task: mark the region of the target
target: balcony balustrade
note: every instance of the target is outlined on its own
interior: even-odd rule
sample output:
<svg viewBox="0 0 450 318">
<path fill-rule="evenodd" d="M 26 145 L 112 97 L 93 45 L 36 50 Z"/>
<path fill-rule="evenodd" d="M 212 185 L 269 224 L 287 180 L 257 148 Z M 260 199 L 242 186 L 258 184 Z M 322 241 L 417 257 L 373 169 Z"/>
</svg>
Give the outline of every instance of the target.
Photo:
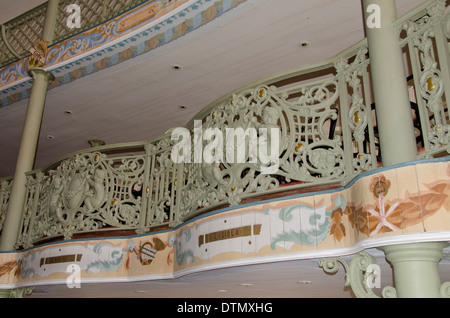
<svg viewBox="0 0 450 318">
<path fill-rule="evenodd" d="M 69 240 L 78 235 L 91 233 L 98 237 L 111 233 L 143 233 L 166 227 L 174 227 L 203 213 L 226 206 L 235 206 L 251 200 L 257 200 L 307 191 L 344 186 L 361 173 L 373 170 L 382 165 L 375 104 L 372 91 L 370 53 L 365 39 L 331 59 L 285 72 L 257 81 L 220 98 L 205 108 L 186 127 L 169 131 L 164 135 L 152 140 L 91 148 L 64 157 L 42 169 L 31 171 L 27 174 L 27 191 L 20 234 L 16 244 L 17 248 L 27 248 L 45 241 L 63 238 Z M 445 1 L 429 1 L 397 20 L 396 25 L 407 68 L 412 116 L 404 120 L 413 120 L 417 139 L 417 159 L 446 155 L 450 152 L 450 120 L 447 100 L 450 95 L 449 50 L 450 26 L 450 14 L 445 14 Z M 0 181 L 0 228 L 6 211 L 12 179 Z M 248 133 L 245 138 L 234 140 L 226 128 L 240 129 Z M 252 147 L 251 132 L 256 132 L 257 147 Z M 211 155 L 217 160 L 205 160 L 205 154 Z M 205 131 L 214 132 L 214 137 L 203 135 Z M 128 6 L 141 1 L 127 1 Z M 271 132 L 277 133 L 279 138 L 272 138 Z M 1 63 L 13 59 L 3 57 Z"/>
</svg>

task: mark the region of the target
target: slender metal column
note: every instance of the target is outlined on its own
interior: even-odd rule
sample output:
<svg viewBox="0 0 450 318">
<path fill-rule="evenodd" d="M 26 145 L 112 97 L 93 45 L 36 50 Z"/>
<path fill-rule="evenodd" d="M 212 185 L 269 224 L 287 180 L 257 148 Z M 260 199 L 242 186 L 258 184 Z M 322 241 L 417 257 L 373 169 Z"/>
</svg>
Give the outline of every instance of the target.
<svg viewBox="0 0 450 318">
<path fill-rule="evenodd" d="M 372 78 L 379 136 L 383 166 L 388 166 L 416 159 L 417 153 L 413 123 L 406 78 L 406 74 L 402 52 L 399 43 L 399 35 L 394 29 L 393 23 L 397 17 L 395 0 L 363 0 L 363 8 L 365 15 L 365 22 L 371 65 L 371 74 Z"/>
<path fill-rule="evenodd" d="M 49 83 L 55 78 L 52 74 L 40 68 L 35 68 L 29 71 L 30 75 L 33 79 L 33 84 L 31 89 L 21 142 L 10 196 L 1 238 L 0 241 L 0 250 L 3 251 L 13 250 L 20 230 L 22 215 L 26 192 L 26 177 L 25 173 L 33 169 L 37 146 L 44 108 L 47 89 Z M 49 0 L 48 5 L 45 24 L 43 32 L 43 39 L 51 44 L 55 27 L 58 8 L 58 0 Z"/>
<path fill-rule="evenodd" d="M 50 46 L 50 44 L 52 44 L 54 37 L 54 33 L 56 25 L 58 10 L 59 0 L 49 0 L 48 3 L 45 22 L 44 23 L 44 27 L 42 35 L 43 40 L 48 41 Z"/>
<path fill-rule="evenodd" d="M 403 55 L 399 43 L 399 34 L 394 28 L 393 22 L 397 19 L 395 0 L 362 0 L 365 17 L 365 25 L 371 63 L 371 69 L 378 128 L 383 166 L 388 166 L 413 160 L 418 156 L 406 79 L 406 74 Z M 397 297 L 439 297 L 441 285 L 437 266 L 442 256 L 442 250 L 446 244 L 438 243 L 391 245 L 379 249 L 384 251 L 393 268 L 397 293 Z"/>
<path fill-rule="evenodd" d="M 34 69 L 30 71 L 30 75 L 33 79 L 33 84 L 29 100 L 19 152 L 10 196 L 6 213 L 6 217 L 0 242 L 0 251 L 13 250 L 19 230 L 25 198 L 26 188 L 26 177 L 25 173 L 33 169 L 38 140 L 41 124 L 44 107 L 47 88 L 50 81 L 54 78 L 52 74 L 41 69 Z"/>
<path fill-rule="evenodd" d="M 422 298 L 429 297 L 436 298 L 441 297 L 441 283 L 438 269 L 438 265 L 443 255 L 442 250 L 449 244 L 440 242 L 434 243 L 422 243 L 388 246 L 381 248 L 385 253 L 387 260 L 391 263 L 394 270 L 394 274 L 395 288 L 397 292 L 397 297 L 402 298 Z"/>
</svg>

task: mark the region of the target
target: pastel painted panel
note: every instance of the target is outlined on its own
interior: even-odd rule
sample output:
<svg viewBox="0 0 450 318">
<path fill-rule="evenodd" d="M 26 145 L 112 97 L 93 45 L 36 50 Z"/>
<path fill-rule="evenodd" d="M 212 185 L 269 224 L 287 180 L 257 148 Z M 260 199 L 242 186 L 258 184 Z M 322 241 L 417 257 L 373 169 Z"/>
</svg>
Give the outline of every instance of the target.
<svg viewBox="0 0 450 318">
<path fill-rule="evenodd" d="M 398 194 L 400 202 L 398 209 L 400 210 L 402 221 L 402 234 L 419 233 L 424 232 L 423 222 L 418 183 L 417 179 L 416 166 L 407 166 L 396 169 L 398 190 Z"/>
<path fill-rule="evenodd" d="M 316 243 L 318 249 L 324 249 L 335 248 L 335 244 L 334 239 L 330 234 L 330 227 L 331 217 L 332 213 L 335 208 L 332 203 L 330 193 L 323 194 L 319 194 L 314 196 L 315 208 L 315 223 Z"/>
<path fill-rule="evenodd" d="M 234 254 L 240 255 L 242 250 L 242 244 L 241 240 L 237 239 L 231 239 L 227 241 L 230 247 L 230 251 Z M 227 228 L 231 229 L 235 229 L 242 228 L 243 224 L 242 219 L 239 215 L 233 215 L 233 217 L 230 217 L 228 221 L 229 227 Z"/>
<path fill-rule="evenodd" d="M 255 232 L 254 240 L 255 244 L 255 251 L 257 255 L 268 255 L 266 254 L 274 251 L 271 247 L 270 226 L 266 223 L 267 217 L 264 211 L 265 204 L 261 209 L 257 209 L 254 214 L 255 218 L 254 232 Z"/>
<path fill-rule="evenodd" d="M 358 231 L 355 225 L 355 215 L 354 210 L 352 207 L 350 190 L 348 189 L 331 194 L 332 208 L 330 219 L 330 236 L 334 237 L 335 248 L 344 248 L 355 244 L 358 240 Z"/>
<path fill-rule="evenodd" d="M 382 231 L 382 224 L 380 221 L 381 212 L 379 206 L 380 203 L 378 199 L 373 193 L 370 188 L 375 184 L 379 184 L 380 174 L 376 173 L 372 175 L 365 178 L 360 179 L 355 185 L 355 189 L 359 194 L 361 202 L 361 210 L 358 210 L 358 228 L 361 234 L 364 234 L 361 237 L 364 239 L 374 236 L 378 234 Z M 366 235 L 367 237 L 363 236 Z"/>
<path fill-rule="evenodd" d="M 403 220 L 401 213 L 397 178 L 396 169 L 381 172 L 370 178 L 370 183 L 368 189 L 365 193 L 368 204 L 367 209 L 369 222 L 370 234 L 371 237 L 380 237 L 386 235 L 401 233 Z"/>
<path fill-rule="evenodd" d="M 177 234 L 175 240 L 174 244 L 175 248 L 175 257 L 176 261 L 177 269 L 182 269 L 186 267 L 186 266 L 195 262 L 194 252 L 198 246 L 198 242 L 195 238 L 195 234 L 197 234 L 197 230 L 198 224 L 195 224 L 183 227 Z"/>
<path fill-rule="evenodd" d="M 302 206 L 299 199 L 288 200 L 289 204 L 284 207 L 280 210 L 280 217 L 283 221 L 283 232 L 285 243 L 285 249 L 289 251 L 293 251 L 303 250 L 303 245 L 301 242 L 300 234 L 302 230 L 301 223 L 302 215 L 302 211 L 305 211 L 308 207 Z M 306 213 L 313 210 L 313 205 Z"/>
<path fill-rule="evenodd" d="M 374 246 L 392 238 L 396 243 L 406 234 L 404 241 L 409 242 L 409 235 L 415 235 L 414 241 L 428 240 L 430 235 L 434 240 L 437 234 L 448 240 L 450 225 L 450 168 L 448 162 L 436 162 L 427 163 L 379 170 L 358 179 L 348 187 L 329 192 L 315 193 L 233 208 L 205 215 L 174 229 L 126 238 L 64 242 L 44 245 L 15 253 L 0 253 L 0 285 L 31 284 L 46 282 L 64 284 L 68 276 L 67 269 L 72 263 L 80 266 L 82 279 L 91 279 L 107 281 L 126 278 L 132 280 L 136 277 L 148 279 L 188 271 L 199 271 L 212 265 L 225 266 L 230 260 L 236 264 L 254 262 L 271 256 L 275 260 L 285 258 L 285 254 L 295 258 L 319 257 L 336 249 L 352 251 L 360 244 L 370 243 Z"/>
<path fill-rule="evenodd" d="M 14 253 L 0 253 L 0 285 L 5 285 L 14 284 L 20 276 L 21 263 L 20 254 Z"/>
<path fill-rule="evenodd" d="M 242 223 L 241 232 L 242 230 L 241 236 L 235 239 L 241 241 L 242 247 L 242 253 L 245 255 L 252 254 L 256 253 L 256 243 L 253 228 L 255 224 L 255 212 L 248 212 L 243 214 L 241 219 Z M 266 227 L 268 222 L 266 221 Z"/>
<path fill-rule="evenodd" d="M 351 201 L 347 202 L 347 208 L 351 209 L 351 213 L 354 217 L 355 225 L 358 231 L 358 238 L 360 241 L 365 239 L 369 237 L 368 232 L 368 221 L 367 216 L 364 209 L 366 204 L 366 201 L 364 193 L 364 186 L 368 187 L 368 183 L 361 179 L 357 179 L 352 185 L 349 190 L 350 192 Z"/>
<path fill-rule="evenodd" d="M 208 230 L 210 231 L 205 234 L 204 239 L 205 248 L 207 249 L 208 253 L 208 259 L 211 260 L 215 258 L 219 255 L 223 255 L 221 259 L 226 260 L 226 255 L 230 254 L 231 248 L 230 242 L 240 235 L 244 235 L 244 231 L 242 226 L 232 228 L 230 225 L 233 216 L 225 216 L 214 221 L 210 221 Z"/>
<path fill-rule="evenodd" d="M 270 238 L 271 244 L 271 249 L 275 251 L 276 250 L 283 250 L 287 249 L 285 239 L 286 239 L 285 234 L 285 225 L 284 223 L 285 219 L 289 217 L 289 215 L 285 214 L 285 211 L 291 211 L 294 206 L 288 205 L 283 207 L 279 206 L 272 208 L 267 208 L 265 211 L 265 218 L 269 221 L 270 227 L 270 232 L 266 234 L 268 234 Z"/>
<path fill-rule="evenodd" d="M 102 271 L 108 272 L 117 271 L 122 264 L 124 257 L 124 253 L 120 244 L 116 246 L 108 242 L 101 242 L 97 244 L 70 244 L 58 246 L 54 246 L 29 252 L 22 260 L 22 278 L 27 279 L 36 277 L 39 278 L 49 276 L 55 273 L 66 273 L 69 265 L 75 264 L 88 274 L 92 273 L 97 274 Z"/>
<path fill-rule="evenodd" d="M 317 238 L 316 236 L 317 222 L 326 222 L 325 215 L 326 206 L 322 205 L 322 206 L 315 207 L 314 197 L 302 197 L 296 205 L 285 207 L 281 214 L 286 221 L 292 215 L 297 215 L 300 222 L 300 227 L 298 230 L 290 229 L 283 234 L 290 247 L 293 243 L 302 244 L 302 250 L 309 250 L 317 248 Z"/>
<path fill-rule="evenodd" d="M 450 225 L 449 219 L 450 209 L 450 170 L 448 162 L 438 162 L 430 165 L 420 164 L 416 165 L 417 177 L 419 189 L 419 195 L 423 218 L 424 227 L 426 231 L 437 231 L 448 230 Z"/>
</svg>

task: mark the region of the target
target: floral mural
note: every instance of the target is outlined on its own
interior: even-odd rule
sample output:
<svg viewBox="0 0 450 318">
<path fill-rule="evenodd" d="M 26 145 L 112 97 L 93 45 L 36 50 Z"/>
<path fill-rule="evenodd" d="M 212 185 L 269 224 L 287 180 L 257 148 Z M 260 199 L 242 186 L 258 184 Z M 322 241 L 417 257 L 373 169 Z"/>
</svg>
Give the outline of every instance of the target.
<svg viewBox="0 0 450 318">
<path fill-rule="evenodd" d="M 208 213 L 170 230 L 127 237 L 119 237 L 100 240 L 66 241 L 34 247 L 27 250 L 0 254 L 0 289 L 18 285 L 32 285 L 38 282 L 65 283 L 67 276 L 66 270 L 68 265 L 77 264 L 81 270 L 82 279 L 110 282 L 126 279 L 131 280 L 173 278 L 182 273 L 199 271 L 216 266 L 226 267 L 229 262 L 246 264 L 270 257 L 274 261 L 288 257 L 295 259 L 317 258 L 331 253 L 354 252 L 355 246 L 364 241 L 370 241 L 373 246 L 386 243 L 378 240 L 393 237 L 398 243 L 404 234 L 413 234 L 415 241 L 426 240 L 428 235 L 442 235 L 442 240 L 447 240 L 450 227 L 450 165 L 447 160 L 432 160 L 426 163 L 412 164 L 359 176 L 347 187 L 327 192 L 320 192 L 258 202 L 245 206 L 238 206 Z"/>
</svg>

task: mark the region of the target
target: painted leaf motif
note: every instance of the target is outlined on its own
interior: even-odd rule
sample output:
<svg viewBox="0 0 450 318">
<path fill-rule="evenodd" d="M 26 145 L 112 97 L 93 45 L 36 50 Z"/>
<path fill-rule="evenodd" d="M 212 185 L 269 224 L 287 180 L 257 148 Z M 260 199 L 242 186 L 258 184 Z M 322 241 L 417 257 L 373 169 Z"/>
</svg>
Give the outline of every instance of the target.
<svg viewBox="0 0 450 318">
<path fill-rule="evenodd" d="M 333 212 L 330 219 L 331 221 L 330 234 L 335 236 L 335 238 L 340 242 L 342 238 L 346 236 L 346 230 L 344 224 L 342 224 L 342 219 L 343 215 L 342 210 L 343 209 L 339 208 Z"/>
<path fill-rule="evenodd" d="M 444 206 L 449 199 L 447 194 L 439 193 L 426 193 L 419 196 L 414 197 L 410 198 L 410 201 L 421 207 L 423 218 L 427 217 L 437 212 L 440 208 Z"/>
<path fill-rule="evenodd" d="M 422 213 L 420 208 L 420 204 L 417 204 L 417 202 L 411 201 L 407 202 L 404 202 L 399 205 L 399 209 L 401 212 L 402 224 L 402 228 L 405 228 L 409 226 L 417 224 L 421 222 L 422 222 Z"/>
<path fill-rule="evenodd" d="M 401 228 L 403 221 L 402 209 L 400 209 L 400 203 L 393 211 L 389 216 L 387 216 L 386 220 L 390 223 L 398 227 L 399 228 Z M 388 211 L 391 207 L 391 205 L 387 204 L 386 203 L 385 209 Z"/>
<path fill-rule="evenodd" d="M 347 215 L 347 216 L 352 227 L 353 229 L 355 226 L 355 215 L 354 210 L 351 206 L 347 205 L 344 211 L 344 214 Z"/>
<path fill-rule="evenodd" d="M 9 273 L 14 270 L 14 275 L 15 277 L 19 277 L 20 273 L 20 270 L 22 261 L 16 262 L 16 260 L 15 260 L 4 263 L 0 267 L 0 277 Z"/>
<path fill-rule="evenodd" d="M 436 185 L 432 187 L 429 187 L 431 191 L 435 192 L 437 194 L 445 195 L 446 197 L 442 204 L 445 207 L 446 211 L 450 211 L 450 197 L 446 194 L 450 193 L 450 185 L 447 181 L 446 183 L 441 183 Z"/>
</svg>

